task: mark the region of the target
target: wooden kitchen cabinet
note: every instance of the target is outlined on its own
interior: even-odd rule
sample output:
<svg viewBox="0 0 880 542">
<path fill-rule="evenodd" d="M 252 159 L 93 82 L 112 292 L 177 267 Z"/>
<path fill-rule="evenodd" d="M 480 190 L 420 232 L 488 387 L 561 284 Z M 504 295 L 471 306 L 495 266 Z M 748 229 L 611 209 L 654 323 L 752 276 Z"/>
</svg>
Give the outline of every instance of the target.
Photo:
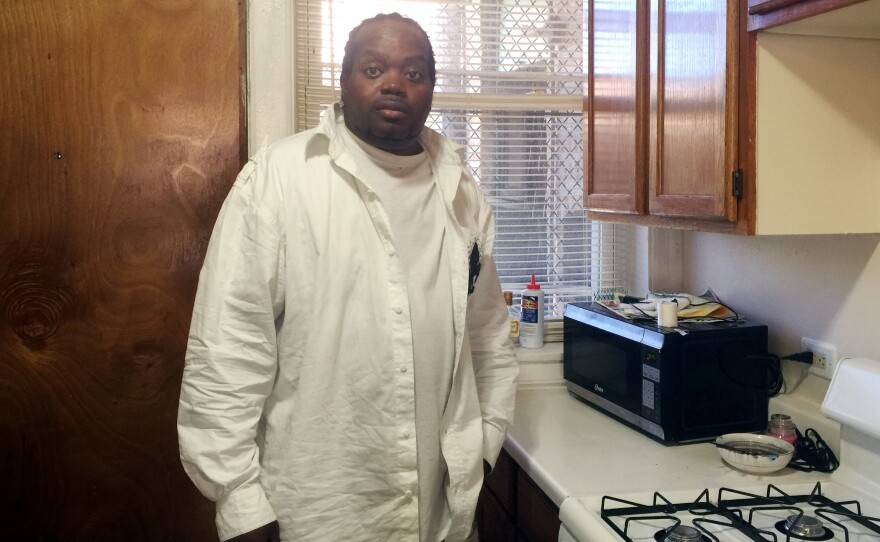
<svg viewBox="0 0 880 542">
<path fill-rule="evenodd" d="M 527 542 L 557 542 L 559 530 L 561 523 L 559 519 L 559 509 L 526 473 L 518 469 L 517 476 L 516 522 L 521 535 Z"/>
<path fill-rule="evenodd" d="M 507 511 L 490 491 L 484 490 L 481 494 L 477 509 L 476 519 L 480 535 L 481 542 L 515 542 L 517 538 L 516 524 Z"/>
<path fill-rule="evenodd" d="M 522 470 L 506 451 L 502 450 L 494 468 L 485 481 L 477 507 L 477 522 L 481 542 L 556 542 L 560 528 L 559 509 L 528 475 Z"/>
<path fill-rule="evenodd" d="M 752 31 L 765 29 L 811 17 L 865 1 L 866 0 L 749 0 L 748 7 L 748 30 Z"/>
<path fill-rule="evenodd" d="M 516 542 L 517 533 L 515 520 L 516 508 L 516 485 L 517 465 L 503 448 L 492 472 L 486 477 L 477 508 L 477 521 L 481 542 Z"/>
<path fill-rule="evenodd" d="M 686 0 L 586 0 L 584 11 L 585 91 L 584 154 L 584 206 L 590 219 L 663 227 L 742 234 L 872 233 L 880 229 L 880 108 L 880 0 L 821 2 L 827 8 L 833 4 L 849 6 L 767 31 L 748 32 L 749 10 L 782 10 L 813 2 L 782 0 L 713 0 L 697 3 Z"/>
<path fill-rule="evenodd" d="M 734 223 L 737 218 L 737 197 L 733 192 L 737 136 L 736 40 L 738 20 L 737 1 L 720 0 L 698 3 L 678 0 L 657 1 L 625 0 L 614 2 L 590 0 L 585 3 L 585 46 L 587 66 L 585 133 L 585 206 L 594 218 L 631 217 L 642 223 L 653 223 L 665 217 Z"/>
</svg>

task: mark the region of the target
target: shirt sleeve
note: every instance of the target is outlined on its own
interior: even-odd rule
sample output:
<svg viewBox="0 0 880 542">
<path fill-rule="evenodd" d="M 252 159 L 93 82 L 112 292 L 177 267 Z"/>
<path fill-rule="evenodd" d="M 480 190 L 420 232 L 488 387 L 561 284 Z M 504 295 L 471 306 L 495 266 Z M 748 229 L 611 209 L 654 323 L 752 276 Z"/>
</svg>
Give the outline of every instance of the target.
<svg viewBox="0 0 880 542">
<path fill-rule="evenodd" d="M 270 394 L 277 371 L 276 336 L 275 320 L 283 313 L 284 243 L 277 210 L 280 198 L 266 196 L 271 190 L 264 167 L 251 160 L 243 169 L 224 203 L 214 228 L 200 276 L 189 335 L 178 413 L 178 434 L 181 459 L 185 471 L 204 495 L 217 503 L 216 522 L 221 541 L 274 521 L 276 517 L 260 484 L 259 451 L 256 442 L 257 428 L 266 398 Z"/>
<path fill-rule="evenodd" d="M 486 236 L 480 270 L 473 293 L 468 301 L 468 330 L 476 382 L 483 422 L 484 448 L 484 459 L 493 467 L 503 444 L 507 428 L 513 421 L 516 386 L 519 370 L 510 337 L 510 327 L 506 305 L 503 298 L 500 282 L 491 252 L 492 245 L 491 240 L 494 235 L 494 221 L 487 209 L 484 221 L 484 232 Z"/>
</svg>

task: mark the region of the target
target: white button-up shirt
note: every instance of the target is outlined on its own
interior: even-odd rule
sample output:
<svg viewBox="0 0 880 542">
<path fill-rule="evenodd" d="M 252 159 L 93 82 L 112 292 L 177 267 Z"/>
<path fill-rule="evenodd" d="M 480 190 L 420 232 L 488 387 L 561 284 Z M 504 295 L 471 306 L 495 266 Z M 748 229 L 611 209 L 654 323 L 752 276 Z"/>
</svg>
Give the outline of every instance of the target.
<svg viewBox="0 0 880 542">
<path fill-rule="evenodd" d="M 222 208 L 206 256 L 194 309 L 181 394 L 178 425 L 182 465 L 201 491 L 217 503 L 217 527 L 223 541 L 278 519 L 283 541 L 419 541 L 417 457 L 415 439 L 399 438 L 416 432 L 411 323 L 404 308 L 419 300 L 411 300 L 383 206 L 353 173 L 356 169 L 335 128 L 336 109 L 330 109 L 318 128 L 278 141 L 246 164 Z M 489 207 L 463 165 L 459 148 L 426 127 L 421 136 L 444 204 L 452 280 L 455 358 L 450 396 L 441 419 L 441 451 L 448 470 L 447 500 L 451 517 L 448 542 L 467 539 L 482 481 L 482 460 L 494 464 L 512 417 L 517 368 L 509 338 L 508 317 L 491 253 L 495 225 Z M 472 252 L 479 253 L 479 273 Z"/>
</svg>

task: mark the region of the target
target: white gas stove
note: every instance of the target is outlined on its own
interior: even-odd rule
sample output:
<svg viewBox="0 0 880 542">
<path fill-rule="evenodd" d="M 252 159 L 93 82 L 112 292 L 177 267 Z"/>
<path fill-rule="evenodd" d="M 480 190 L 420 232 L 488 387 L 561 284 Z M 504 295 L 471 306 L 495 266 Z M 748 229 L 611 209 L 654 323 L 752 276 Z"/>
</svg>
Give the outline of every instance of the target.
<svg viewBox="0 0 880 542">
<path fill-rule="evenodd" d="M 624 494 L 598 494 L 566 499 L 559 510 L 563 526 L 558 538 L 560 542 L 628 541 L 635 542 L 720 542 L 724 541 L 787 542 L 791 540 L 864 542 L 880 540 L 880 360 L 848 359 L 840 362 L 822 406 L 822 412 L 828 417 L 841 423 L 840 466 L 831 476 L 817 474 L 815 480 L 781 483 L 749 483 L 727 487 L 719 487 L 667 490 L 660 488 Z"/>
</svg>

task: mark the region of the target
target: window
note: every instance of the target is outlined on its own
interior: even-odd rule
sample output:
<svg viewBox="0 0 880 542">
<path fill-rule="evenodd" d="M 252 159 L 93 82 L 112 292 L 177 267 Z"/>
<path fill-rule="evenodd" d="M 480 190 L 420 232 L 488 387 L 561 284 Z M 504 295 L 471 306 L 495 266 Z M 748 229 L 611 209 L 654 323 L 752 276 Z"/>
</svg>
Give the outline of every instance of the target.
<svg viewBox="0 0 880 542">
<path fill-rule="evenodd" d="M 437 77 L 430 126 L 464 147 L 468 166 L 495 211 L 497 226 L 494 254 L 504 290 L 512 290 L 516 299 L 534 272 L 545 291 L 548 317 L 561 316 L 566 302 L 588 300 L 595 294 L 620 289 L 625 276 L 622 228 L 586 220 L 582 206 L 583 159 L 582 144 L 582 1 L 568 0 L 461 0 L 454 2 L 422 0 L 387 0 L 379 4 L 353 0 L 297 0 L 294 15 L 294 53 L 297 130 L 317 125 L 322 110 L 339 98 L 339 76 L 344 46 L 351 28 L 379 12 L 397 12 L 417 20 L 431 37 L 437 64 Z"/>
</svg>

